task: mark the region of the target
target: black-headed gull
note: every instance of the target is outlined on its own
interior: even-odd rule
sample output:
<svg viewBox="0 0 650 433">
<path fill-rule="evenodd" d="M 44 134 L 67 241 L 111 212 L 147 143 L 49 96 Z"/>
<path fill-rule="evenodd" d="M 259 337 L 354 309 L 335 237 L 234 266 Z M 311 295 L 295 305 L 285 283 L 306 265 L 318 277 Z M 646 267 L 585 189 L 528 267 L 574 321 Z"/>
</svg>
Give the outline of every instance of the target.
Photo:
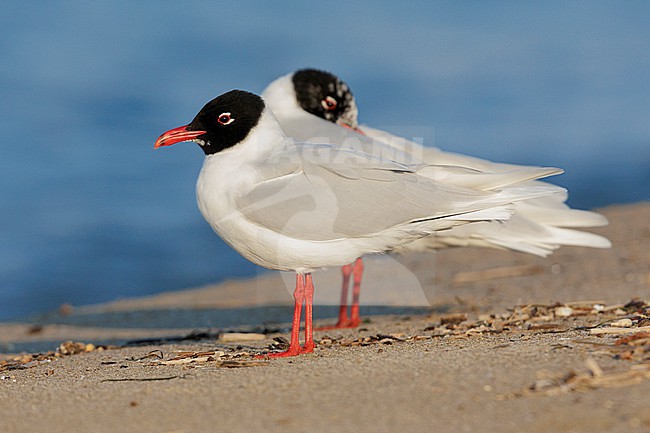
<svg viewBox="0 0 650 433">
<path fill-rule="evenodd" d="M 432 168 L 419 170 L 419 174 L 461 186 L 467 177 L 456 177 L 448 170 L 440 169 L 444 165 L 462 167 L 502 179 L 506 172 L 524 170 L 523 166 L 493 162 L 424 146 L 410 140 L 358 123 L 358 110 L 355 99 L 348 85 L 338 77 L 328 72 L 314 69 L 303 69 L 279 78 L 270 84 L 261 94 L 288 136 L 304 141 L 315 140 L 352 147 L 405 164 L 431 164 Z M 504 224 L 489 222 L 461 226 L 418 240 L 400 250 L 419 251 L 456 246 L 475 246 L 508 249 L 542 256 L 546 256 L 562 245 L 572 245 L 603 248 L 610 247 L 609 241 L 600 236 L 567 228 L 602 226 L 608 223 L 604 217 L 594 212 L 571 209 L 564 203 L 567 198 L 566 192 L 560 188 L 555 195 L 516 202 L 514 216 Z M 355 327 L 360 323 L 359 310 L 359 295 L 363 263 L 358 258 L 353 265 L 344 266 L 339 317 L 336 327 Z M 353 298 L 349 316 L 347 312 L 347 295 L 350 273 L 354 275 Z"/>
<path fill-rule="evenodd" d="M 465 179 L 465 187 L 425 177 L 417 172 L 423 168 L 387 160 L 349 148 L 335 145 L 300 142 L 286 136 L 273 114 L 258 95 L 235 89 L 206 103 L 190 124 L 167 131 L 158 138 L 154 147 L 168 146 L 183 141 L 195 141 L 206 155 L 196 186 L 197 200 L 202 215 L 222 239 L 250 261 L 266 268 L 296 272 L 295 302 L 290 347 L 286 352 L 272 354 L 273 358 L 313 352 L 312 321 L 313 286 L 311 273 L 318 269 L 349 264 L 366 254 L 382 253 L 403 247 L 423 237 L 461 225 L 487 221 L 505 221 L 511 217 L 514 202 L 555 194 L 558 188 L 540 184 L 519 186 L 522 182 L 559 173 L 559 169 L 530 167 L 517 173 L 506 173 L 501 181 L 461 167 L 440 167 Z M 305 304 L 305 344 L 300 347 L 299 332 L 302 304 Z M 482 188 L 483 182 L 504 184 L 494 190 Z"/>
</svg>

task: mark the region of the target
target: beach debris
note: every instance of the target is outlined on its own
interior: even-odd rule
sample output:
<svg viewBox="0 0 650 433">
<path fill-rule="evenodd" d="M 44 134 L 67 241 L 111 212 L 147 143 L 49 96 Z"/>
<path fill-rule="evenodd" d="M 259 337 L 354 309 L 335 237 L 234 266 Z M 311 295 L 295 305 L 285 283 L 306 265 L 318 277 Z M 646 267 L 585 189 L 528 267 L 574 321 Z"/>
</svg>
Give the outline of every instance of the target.
<svg viewBox="0 0 650 433">
<path fill-rule="evenodd" d="M 181 379 L 186 377 L 186 375 L 176 375 L 172 376 L 156 377 L 134 378 L 112 378 L 104 379 L 100 381 L 101 383 L 110 382 L 136 382 L 159 381 L 164 381 L 176 379 L 181 378 Z"/>
<path fill-rule="evenodd" d="M 627 303 L 608 305 L 602 301 L 581 301 L 564 303 L 519 305 L 502 313 L 478 314 L 472 320 L 464 312 L 441 315 L 435 318 L 433 323 L 410 335 L 399 333 L 366 335 L 367 329 L 361 328 L 357 331 L 361 334 L 354 337 L 325 335 L 317 341 L 319 347 L 326 348 L 337 346 L 347 347 L 376 345 L 385 346 L 399 343 L 439 338 L 464 339 L 482 335 L 506 332 L 561 333 L 572 331 L 585 331 L 594 337 L 621 336 L 615 343 L 584 341 L 574 341 L 578 343 L 598 345 L 598 349 L 610 354 L 616 359 L 645 362 L 650 360 L 650 303 L 635 299 Z M 252 347 L 250 351 L 242 351 L 242 346 L 224 346 L 223 350 L 193 351 L 172 353 L 169 358 L 159 349 L 153 350 L 140 357 L 131 357 L 130 361 L 147 362 L 151 365 L 176 365 L 190 368 L 203 365 L 231 368 L 264 365 L 265 362 L 245 360 L 258 351 Z M 62 356 L 69 356 L 119 347 L 88 344 L 81 342 L 67 341 L 60 344 L 56 351 L 38 354 L 22 355 L 0 360 L 0 371 L 29 368 L 51 362 Z M 222 343 L 254 342 L 263 341 L 268 334 L 253 332 L 222 332 L 218 334 L 202 333 L 191 333 L 182 340 L 218 339 Z M 282 336 L 275 336 L 272 344 L 263 351 L 284 350 L 290 343 Z M 103 361 L 101 365 L 117 365 L 118 361 Z M 171 339 L 156 342 L 177 342 Z M 131 341 L 126 347 L 133 345 Z"/>
<path fill-rule="evenodd" d="M 650 305 L 646 302 L 636 299 L 624 305 L 618 307 L 613 311 L 616 316 L 624 315 L 624 317 L 611 321 L 605 322 L 598 326 L 590 329 L 591 335 L 623 334 L 636 333 L 642 331 L 650 331 Z"/>
<path fill-rule="evenodd" d="M 164 354 L 162 350 L 158 349 L 155 349 L 150 351 L 146 354 L 142 356 L 138 357 L 133 356 L 126 359 L 129 361 L 139 361 L 151 359 L 162 359 L 164 358 Z"/>
<path fill-rule="evenodd" d="M 588 313 L 583 313 L 590 307 L 586 305 L 571 307 L 582 315 L 594 315 L 600 321 L 594 327 L 578 327 L 573 329 L 588 330 L 591 335 L 601 337 L 623 335 L 613 342 L 575 341 L 596 346 L 598 354 L 609 354 L 614 360 L 632 361 L 622 369 L 618 367 L 603 368 L 592 358 L 586 359 L 584 365 L 585 369 L 581 371 L 572 370 L 561 375 L 552 375 L 544 371 L 531 386 L 517 393 L 499 395 L 496 399 L 506 399 L 539 394 L 550 396 L 571 392 L 577 392 L 600 388 L 622 387 L 637 384 L 650 379 L 650 306 L 646 301 L 634 300 L 624 305 L 607 306 L 600 303 L 598 308 L 591 308 Z M 609 315 L 618 316 L 625 315 L 625 317 L 602 321 Z"/>
<path fill-rule="evenodd" d="M 58 309 L 58 313 L 62 316 L 68 316 L 73 313 L 74 309 L 74 308 L 71 304 L 65 303 L 61 305 L 60 305 Z"/>
<path fill-rule="evenodd" d="M 125 343 L 124 346 L 128 347 L 129 346 L 156 345 L 168 343 L 176 343 L 188 341 L 196 341 L 217 339 L 220 335 L 218 333 L 214 333 L 201 331 L 194 331 L 186 335 L 157 338 L 150 338 L 131 340 Z"/>
<path fill-rule="evenodd" d="M 479 314 L 477 320 L 467 320 L 463 314 L 456 314 L 440 316 L 437 322 L 424 328 L 425 331 L 432 331 L 432 337 L 464 337 L 489 333 L 498 333 L 506 331 L 532 331 L 548 333 L 556 333 L 567 332 L 571 330 L 588 330 L 592 335 L 611 334 L 625 334 L 646 330 L 646 326 L 650 326 L 650 306 L 644 301 L 636 299 L 626 304 L 606 305 L 601 301 L 584 301 L 561 303 L 546 305 L 534 304 L 517 306 L 505 313 Z M 575 321 L 570 322 L 566 319 L 580 318 L 583 326 L 578 326 Z"/>
<path fill-rule="evenodd" d="M 282 336 L 278 336 L 273 338 L 274 342 L 271 345 L 273 350 L 274 349 L 285 350 L 289 348 L 290 344 L 289 340 Z"/>
<path fill-rule="evenodd" d="M 623 387 L 637 384 L 650 379 L 650 363 L 635 364 L 621 370 L 609 369 L 604 369 L 592 358 L 588 358 L 585 362 L 585 371 L 570 371 L 561 375 L 551 376 L 546 371 L 540 372 L 539 377 L 530 387 L 516 393 L 499 395 L 497 399 L 501 400 L 540 394 L 548 396 L 553 396 L 571 392 L 579 392 L 599 388 Z"/>
<path fill-rule="evenodd" d="M 650 332 L 639 332 L 617 339 L 614 344 L 606 348 L 616 359 L 636 361 L 650 362 Z"/>
<path fill-rule="evenodd" d="M 633 326 L 633 322 L 632 320 L 628 318 L 624 318 L 616 321 L 612 323 L 611 324 L 612 327 L 627 328 L 629 328 Z"/>
<path fill-rule="evenodd" d="M 563 333 L 575 330 L 586 330 L 593 334 L 606 333 L 613 328 L 614 332 L 627 334 L 647 330 L 637 325 L 643 324 L 649 307 L 646 302 L 634 300 L 626 304 L 606 305 L 601 301 L 582 301 L 544 305 L 536 304 L 517 306 L 504 313 L 479 314 L 477 320 L 469 320 L 466 313 L 455 313 L 438 316 L 435 323 L 424 328 L 425 333 L 413 335 L 397 334 L 379 334 L 359 336 L 355 338 L 325 335 L 317 342 L 319 347 L 326 348 L 334 346 L 367 346 L 376 344 L 389 345 L 398 342 L 422 340 L 434 338 L 465 338 L 485 334 L 493 334 L 507 331 L 511 332 L 526 331 L 538 333 Z M 271 345 L 270 350 L 281 348 L 289 345 L 284 337 L 275 337 L 276 342 Z M 620 319 L 621 311 L 626 316 Z M 360 328 L 359 332 L 368 331 Z M 617 318 L 608 320 L 612 316 Z"/>
<path fill-rule="evenodd" d="M 222 342 L 244 342 L 261 341 L 266 339 L 266 335 L 259 333 L 249 333 L 231 332 L 229 333 L 223 333 L 219 334 L 218 340 Z"/>
<path fill-rule="evenodd" d="M 61 355 L 66 356 L 73 355 L 86 352 L 91 352 L 97 349 L 95 345 L 91 343 L 85 344 L 87 343 L 67 341 L 60 344 L 57 350 Z"/>
<path fill-rule="evenodd" d="M 617 346 L 626 345 L 640 346 L 638 345 L 650 345 L 650 332 L 638 332 L 638 333 L 618 339 L 618 340 L 613 344 Z M 650 349 L 650 347 L 647 348 Z"/>
<path fill-rule="evenodd" d="M 394 333 L 392 334 L 377 334 L 369 336 L 363 336 L 353 339 L 341 337 L 337 337 L 325 336 L 318 341 L 318 347 L 328 347 L 336 345 L 347 347 L 350 346 L 366 346 L 378 344 L 381 345 L 390 345 L 396 342 L 403 342 L 428 339 L 433 338 L 428 335 L 416 335 L 408 336 L 403 333 Z"/>
<path fill-rule="evenodd" d="M 96 351 L 101 351 L 116 348 L 116 346 L 95 345 L 91 343 L 87 343 L 67 341 L 60 344 L 56 351 L 49 351 L 44 353 L 32 354 L 25 354 L 12 357 L 8 359 L 4 359 L 0 360 L 0 371 L 10 370 L 25 369 L 49 363 L 61 357 L 74 355 Z"/>
<path fill-rule="evenodd" d="M 194 363 L 210 362 L 218 359 L 225 355 L 225 352 L 221 351 L 205 351 L 201 352 L 181 352 L 174 357 L 168 360 L 161 360 L 157 363 L 160 365 L 176 365 Z"/>
<path fill-rule="evenodd" d="M 455 325 L 463 322 L 468 319 L 467 318 L 467 314 L 463 313 L 458 313 L 454 314 L 450 314 L 446 315 L 440 317 L 440 324 L 443 325 Z"/>
<path fill-rule="evenodd" d="M 573 310 L 574 309 L 569 306 L 561 306 L 554 309 L 554 315 L 557 317 L 569 317 L 573 314 Z"/>
<path fill-rule="evenodd" d="M 210 351 L 182 351 L 176 352 L 176 355 L 168 359 L 162 359 L 153 361 L 148 365 L 158 365 L 177 366 L 179 365 L 191 368 L 200 365 L 208 365 L 216 367 L 229 368 L 251 367 L 256 366 L 267 365 L 267 362 L 253 361 L 242 359 L 250 355 L 248 352 L 230 353 L 226 354 L 224 351 L 216 350 Z"/>
<path fill-rule="evenodd" d="M 44 329 L 44 326 L 39 324 L 36 324 L 32 325 L 28 328 L 27 333 L 29 335 L 34 335 L 42 333 Z"/>
</svg>

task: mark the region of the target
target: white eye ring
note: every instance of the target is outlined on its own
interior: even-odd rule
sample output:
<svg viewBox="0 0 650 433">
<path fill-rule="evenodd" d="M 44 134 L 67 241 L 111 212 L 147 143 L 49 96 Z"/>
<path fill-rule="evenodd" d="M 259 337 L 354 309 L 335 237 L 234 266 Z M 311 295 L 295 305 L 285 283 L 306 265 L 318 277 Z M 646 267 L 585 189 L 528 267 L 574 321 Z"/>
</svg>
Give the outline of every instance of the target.
<svg viewBox="0 0 650 433">
<path fill-rule="evenodd" d="M 228 112 L 224 112 L 219 115 L 217 119 L 218 123 L 222 125 L 228 125 L 235 121 L 235 119 L 230 117 L 232 113 Z"/>
<path fill-rule="evenodd" d="M 330 96 L 328 96 L 322 100 L 321 103 L 324 109 L 329 111 L 333 110 L 337 107 L 337 103 L 336 99 Z"/>
</svg>

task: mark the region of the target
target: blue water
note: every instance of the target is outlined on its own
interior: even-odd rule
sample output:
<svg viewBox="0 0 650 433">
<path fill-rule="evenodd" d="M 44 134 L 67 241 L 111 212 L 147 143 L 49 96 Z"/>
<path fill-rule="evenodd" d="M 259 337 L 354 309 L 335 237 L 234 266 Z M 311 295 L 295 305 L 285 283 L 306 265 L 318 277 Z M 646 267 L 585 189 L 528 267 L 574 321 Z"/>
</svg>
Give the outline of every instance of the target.
<svg viewBox="0 0 650 433">
<path fill-rule="evenodd" d="M 65 302 L 79 305 L 188 287 L 261 272 L 223 244 L 201 218 L 195 205 L 194 184 L 203 156 L 195 145 L 183 145 L 153 153 L 153 141 L 163 131 L 188 122 L 207 100 L 234 87 L 259 92 L 275 77 L 304 66 L 325 68 L 345 77 L 357 96 L 363 123 L 425 138 L 426 143 L 495 160 L 564 167 L 567 173 L 554 181 L 571 189 L 571 205 L 585 208 L 650 199 L 650 12 L 648 2 L 554 2 L 515 4 L 487 2 L 433 2 L 427 0 L 403 4 L 366 1 L 305 6 L 302 2 L 182 2 L 18 2 L 4 1 L 0 21 L 0 258 L 0 321 L 50 310 Z"/>
</svg>

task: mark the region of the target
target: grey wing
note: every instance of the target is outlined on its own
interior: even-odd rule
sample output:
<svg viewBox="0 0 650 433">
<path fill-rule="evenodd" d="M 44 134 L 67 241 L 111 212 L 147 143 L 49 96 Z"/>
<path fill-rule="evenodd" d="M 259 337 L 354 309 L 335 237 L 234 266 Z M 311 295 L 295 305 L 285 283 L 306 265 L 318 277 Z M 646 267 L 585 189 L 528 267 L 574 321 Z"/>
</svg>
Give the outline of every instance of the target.
<svg viewBox="0 0 650 433">
<path fill-rule="evenodd" d="M 390 141 L 386 142 L 382 139 L 377 139 L 330 122 L 313 115 L 306 113 L 292 117 L 283 116 L 279 118 L 282 128 L 287 135 L 301 142 L 318 143 L 326 143 L 355 149 L 367 154 L 383 159 L 395 161 L 404 164 L 422 164 L 423 160 L 417 157 L 418 152 L 409 152 L 410 147 L 405 139 L 394 136 Z M 400 145 L 403 142 L 407 144 Z"/>
<path fill-rule="evenodd" d="M 312 162 L 304 158 L 298 171 L 261 182 L 237 200 L 238 207 L 245 218 L 258 225 L 294 238 L 325 241 L 351 237 L 370 236 L 395 226 L 449 217 L 457 218 L 461 215 L 505 205 L 521 197 L 540 195 L 538 191 L 517 191 L 516 195 L 482 191 L 440 184 L 413 173 L 397 164 L 384 161 L 374 161 L 366 155 L 349 152 L 342 156 L 357 156 L 343 164 L 332 162 Z"/>
<path fill-rule="evenodd" d="M 438 148 L 430 146 L 424 146 L 421 144 L 379 129 L 373 128 L 365 124 L 358 127 L 367 137 L 403 152 L 411 157 L 415 160 L 423 161 L 429 164 L 462 167 L 483 172 L 493 173 L 525 169 L 530 167 L 515 164 L 501 163 L 491 161 L 479 158 L 452 152 L 444 151 Z"/>
</svg>

